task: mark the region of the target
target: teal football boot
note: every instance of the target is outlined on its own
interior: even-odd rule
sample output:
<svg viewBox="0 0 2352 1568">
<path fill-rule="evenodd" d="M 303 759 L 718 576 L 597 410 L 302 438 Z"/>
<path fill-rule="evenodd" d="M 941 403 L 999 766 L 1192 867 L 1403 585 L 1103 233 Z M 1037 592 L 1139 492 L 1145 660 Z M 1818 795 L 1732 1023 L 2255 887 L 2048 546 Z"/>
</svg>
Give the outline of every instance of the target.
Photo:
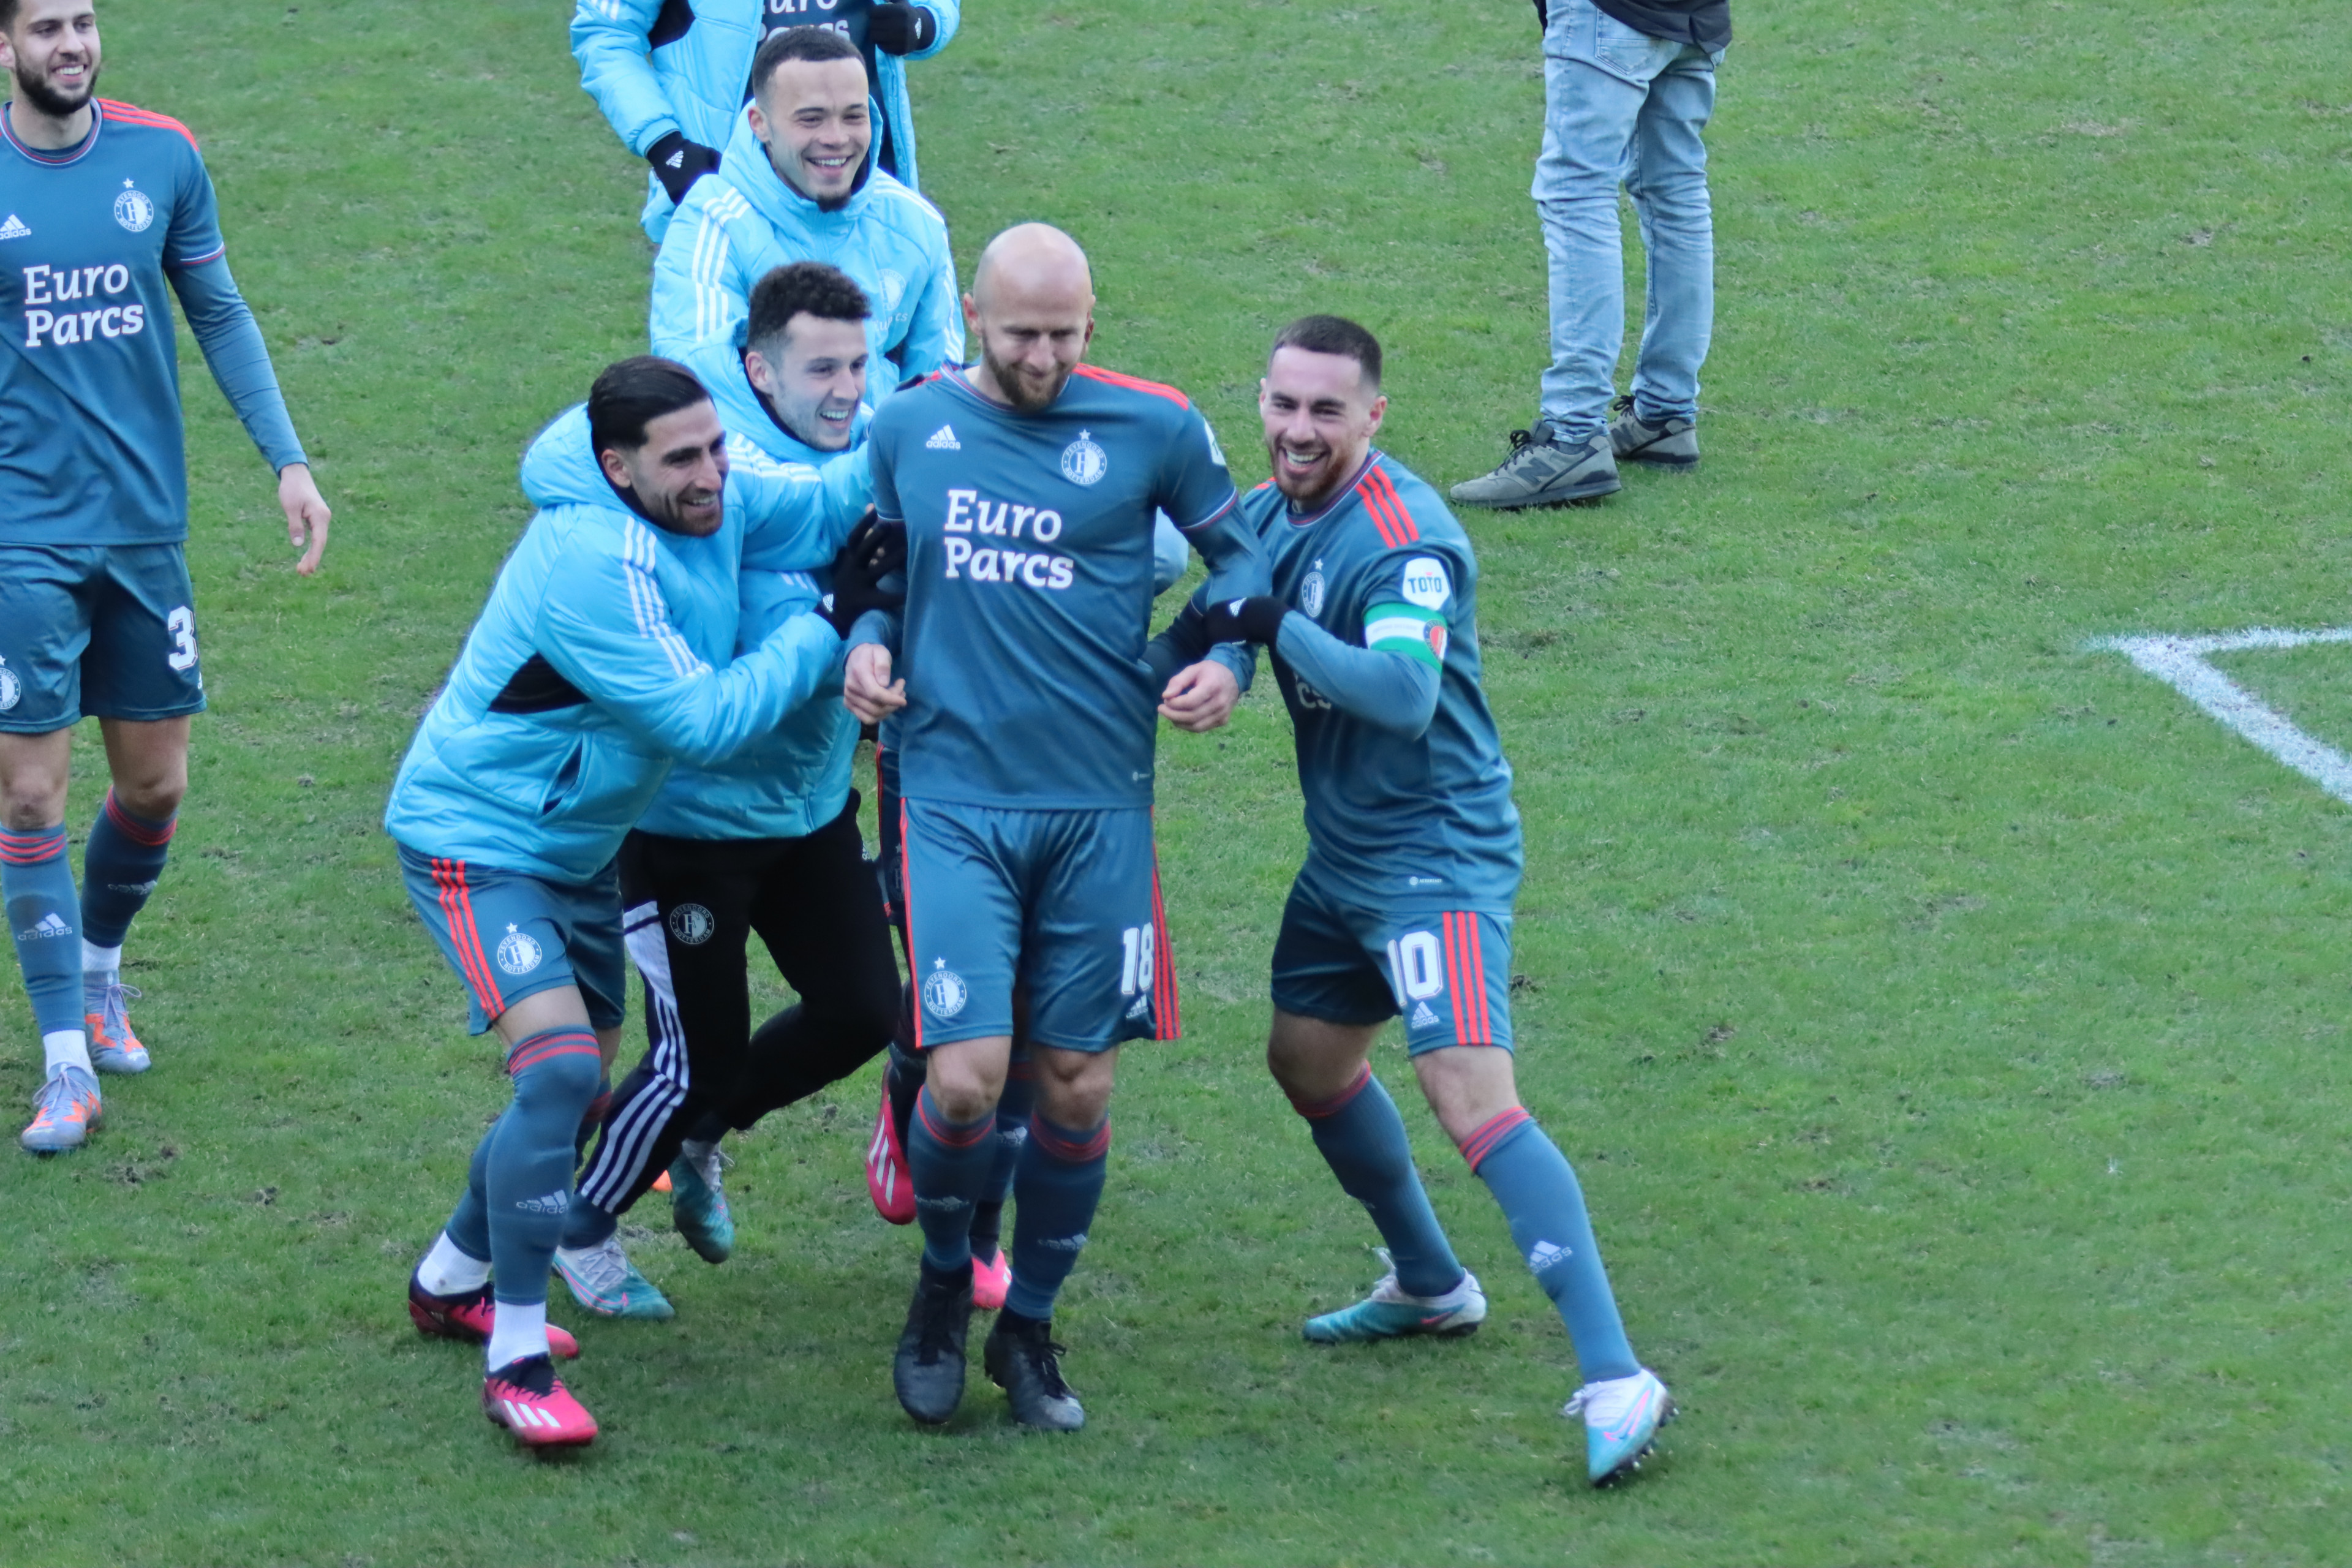
<svg viewBox="0 0 2352 1568">
<path fill-rule="evenodd" d="M 672 1186 L 671 1200 L 673 1226 L 692 1249 L 709 1264 L 724 1263 L 730 1256 L 736 1233 L 722 1184 L 723 1169 L 733 1163 L 715 1143 L 704 1145 L 688 1144 L 668 1168 Z M 691 1150 L 701 1146 L 707 1152 L 698 1158 Z"/>
<path fill-rule="evenodd" d="M 1318 1343 L 1361 1342 L 1414 1335 L 1457 1337 L 1472 1334 L 1486 1315 L 1487 1304 L 1475 1276 L 1465 1271 L 1460 1283 L 1440 1297 L 1422 1298 L 1403 1292 L 1392 1269 L 1377 1283 L 1369 1298 L 1343 1310 L 1309 1319 L 1303 1327 L 1304 1339 Z M 1379 1255 L 1388 1262 L 1388 1254 L 1382 1249 Z"/>
<path fill-rule="evenodd" d="M 1601 1488 L 1637 1468 L 1651 1449 L 1659 1428 L 1674 1417 L 1676 1410 L 1663 1382 L 1644 1368 L 1632 1376 L 1585 1384 L 1563 1407 L 1563 1415 L 1581 1415 L 1587 1437 L 1589 1481 Z"/>
<path fill-rule="evenodd" d="M 639 1272 L 622 1249 L 617 1233 L 597 1246 L 579 1248 L 557 1247 L 552 1265 L 583 1308 L 604 1318 L 661 1321 L 675 1317 L 674 1309 L 659 1290 Z"/>
</svg>

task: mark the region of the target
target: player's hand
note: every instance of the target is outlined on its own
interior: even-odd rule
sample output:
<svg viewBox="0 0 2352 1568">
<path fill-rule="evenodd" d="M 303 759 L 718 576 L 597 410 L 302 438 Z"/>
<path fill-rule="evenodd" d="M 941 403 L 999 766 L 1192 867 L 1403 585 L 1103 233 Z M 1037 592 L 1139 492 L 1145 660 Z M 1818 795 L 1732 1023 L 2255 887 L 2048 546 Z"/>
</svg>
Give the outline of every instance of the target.
<svg viewBox="0 0 2352 1568">
<path fill-rule="evenodd" d="M 1212 643 L 1244 642 L 1274 647 L 1287 605 L 1279 598 L 1269 595 L 1251 597 L 1210 603 L 1206 607 L 1206 630 Z"/>
<path fill-rule="evenodd" d="M 903 572 L 906 557 L 906 535 L 903 526 L 882 524 L 870 508 L 837 554 L 831 569 L 831 591 L 821 612 L 839 635 L 846 638 L 859 616 L 870 610 L 896 608 L 905 601 Z M 898 575 L 897 586 L 886 586 L 885 579 Z"/>
<path fill-rule="evenodd" d="M 929 9 L 914 4 L 877 4 L 869 10 L 867 23 L 868 40 L 877 48 L 892 55 L 902 56 L 929 48 L 936 39 L 939 26 L 935 16 Z"/>
<path fill-rule="evenodd" d="M 722 156 L 718 150 L 687 140 L 681 132 L 671 131 L 647 148 L 646 157 L 674 205 L 681 204 L 697 179 L 718 169 Z"/>
<path fill-rule="evenodd" d="M 307 576 L 316 574 L 328 539 L 331 511 L 322 499 L 307 464 L 289 464 L 278 476 L 278 500 L 287 521 L 290 543 L 304 552 L 296 564 L 298 574 Z"/>
<path fill-rule="evenodd" d="M 845 706 L 864 722 L 877 723 L 889 713 L 906 706 L 903 679 L 894 681 L 891 678 L 892 659 L 888 648 L 879 644 L 865 644 L 853 648 L 848 656 L 844 694 Z"/>
<path fill-rule="evenodd" d="M 1160 714 L 1180 728 L 1193 732 L 1206 732 L 1225 725 L 1242 693 L 1234 674 L 1220 661 L 1203 660 L 1178 671 L 1168 683 L 1159 707 Z"/>
</svg>

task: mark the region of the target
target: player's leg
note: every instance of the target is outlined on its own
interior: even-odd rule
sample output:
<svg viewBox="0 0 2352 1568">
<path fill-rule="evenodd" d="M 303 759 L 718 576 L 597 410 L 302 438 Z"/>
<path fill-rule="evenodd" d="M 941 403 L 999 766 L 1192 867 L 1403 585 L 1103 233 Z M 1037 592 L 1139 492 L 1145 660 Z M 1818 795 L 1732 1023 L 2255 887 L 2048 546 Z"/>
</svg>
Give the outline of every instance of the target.
<svg viewBox="0 0 2352 1568">
<path fill-rule="evenodd" d="M 131 1029 L 120 977 L 121 943 L 163 873 L 186 787 L 190 719 L 205 707 L 192 587 L 182 544 L 112 547 L 102 552 L 103 571 L 94 583 L 91 640 L 83 662 L 83 708 L 100 717 L 112 784 L 87 839 L 82 883 L 84 1004 L 94 1063 L 103 1072 L 145 1071 L 149 1055 Z"/>
<path fill-rule="evenodd" d="M 1383 1024 L 1398 1011 L 1396 1000 L 1367 947 L 1367 935 L 1303 885 L 1293 885 L 1273 958 L 1274 1021 L 1267 1050 L 1268 1068 L 1301 1118 L 1344 1192 L 1362 1204 L 1386 1244 L 1391 1270 L 1363 1302 L 1308 1320 L 1304 1336 L 1319 1343 L 1360 1341 L 1417 1333 L 1466 1334 L 1485 1317 L 1485 1298 L 1454 1255 L 1423 1187 L 1398 1109 L 1369 1066 L 1369 1053 Z"/>
<path fill-rule="evenodd" d="M 890 1042 L 881 1099 L 865 1161 L 869 1195 L 878 1214 L 892 1225 L 907 1225 L 915 1219 L 912 1188 L 906 1173 L 906 1139 L 917 1096 L 923 1086 L 925 1068 L 915 1045 L 914 991 L 911 980 L 901 986 L 898 1014 Z M 875 750 L 877 839 L 877 876 L 884 910 L 912 970 L 912 945 L 906 921 L 903 882 L 905 860 L 896 756 L 877 737 Z"/>
<path fill-rule="evenodd" d="M 1638 216 L 1645 256 L 1646 311 L 1632 390 L 1617 405 L 1610 433 L 1619 458 L 1685 468 L 1698 462 L 1697 415 L 1698 373 L 1708 350 L 1714 310 L 1714 244 L 1703 132 L 1713 112 L 1716 92 L 1715 58 L 1695 46 L 1685 46 L 1672 64 L 1653 80 L 1637 121 L 1624 183 Z"/>
<path fill-rule="evenodd" d="M 1636 1463 L 1672 1409 L 1664 1385 L 1639 1363 L 1628 1342 L 1577 1178 L 1555 1143 L 1520 1104 L 1516 1089 L 1508 997 L 1508 922 L 1488 914 L 1451 911 L 1399 932 L 1394 952 L 1400 993 L 1417 1005 L 1408 1016 L 1409 1047 L 1424 1094 L 1441 1123 L 1502 1208 L 1518 1249 L 1568 1330 L 1585 1384 L 1572 1405 L 1586 1417 L 1589 1477 L 1597 1485 Z M 1424 1007 L 1433 1017 L 1416 1026 Z"/>
<path fill-rule="evenodd" d="M 1030 1005 L 1029 1029 L 1038 1101 L 1016 1164 L 1013 1274 L 1003 1308 L 984 1348 L 986 1372 L 1005 1390 L 1015 1420 L 1041 1430 L 1076 1430 L 1084 1424 L 1084 1409 L 1062 1376 L 1052 1321 L 1057 1294 L 1085 1246 L 1102 1192 L 1111 1139 L 1108 1107 L 1121 1040 L 1151 1037 L 1174 1022 L 1173 974 L 1163 967 L 1150 812 L 1139 810 L 1032 813 L 1034 877 L 1023 936 L 1022 977 Z"/>
<path fill-rule="evenodd" d="M 1035 1070 L 1024 1033 L 1025 996 L 1016 989 L 1014 1034 L 1006 1079 L 995 1112 L 993 1163 L 981 1200 L 975 1205 L 969 1236 L 974 1264 L 974 1301 L 981 1310 L 996 1310 L 1003 1306 L 1011 1278 L 1010 1259 L 1002 1244 L 1003 1208 L 1011 1195 L 1036 1100 Z"/>
<path fill-rule="evenodd" d="M 926 1072 L 905 1140 L 908 1171 L 925 1241 L 917 1285 L 894 1363 L 894 1384 L 903 1407 L 918 1420 L 936 1424 L 950 1419 L 961 1400 L 971 1296 L 971 1216 L 992 1169 L 994 1114 L 1009 1065 L 1013 977 L 1023 937 L 1019 823 L 1034 815 L 908 802 L 901 806 L 904 897 L 913 954 L 916 1047 L 923 1055 Z"/>
</svg>

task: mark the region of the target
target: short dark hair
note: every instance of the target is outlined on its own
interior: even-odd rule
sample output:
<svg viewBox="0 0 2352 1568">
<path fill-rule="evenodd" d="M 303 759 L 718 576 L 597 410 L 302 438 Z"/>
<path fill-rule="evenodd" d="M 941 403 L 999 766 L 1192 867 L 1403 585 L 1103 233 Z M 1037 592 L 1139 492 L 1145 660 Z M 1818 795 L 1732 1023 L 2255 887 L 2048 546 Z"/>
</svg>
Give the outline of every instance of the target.
<svg viewBox="0 0 2352 1568">
<path fill-rule="evenodd" d="M 761 97 L 774 70 L 785 61 L 819 62 L 836 59 L 864 60 L 857 48 L 845 35 L 824 26 L 800 26 L 772 32 L 762 42 L 754 55 L 750 80 L 750 93 L 754 99 Z"/>
<path fill-rule="evenodd" d="M 593 450 L 600 453 L 614 449 L 633 451 L 644 446 L 650 421 L 710 399 L 708 390 L 686 366 L 669 359 L 646 354 L 608 364 L 593 384 L 587 405 Z"/>
<path fill-rule="evenodd" d="M 756 283 L 750 295 L 747 342 L 757 349 L 782 336 L 794 315 L 806 314 L 830 321 L 864 321 L 873 313 L 866 294 L 847 274 L 826 263 L 803 260 L 773 268 Z"/>
<path fill-rule="evenodd" d="M 1277 333 L 1268 355 L 1285 347 L 1297 347 L 1308 352 L 1353 358 L 1359 364 L 1365 382 L 1375 391 L 1381 386 L 1382 358 L 1380 343 L 1370 331 L 1352 320 L 1333 315 L 1309 315 L 1292 321 Z"/>
</svg>

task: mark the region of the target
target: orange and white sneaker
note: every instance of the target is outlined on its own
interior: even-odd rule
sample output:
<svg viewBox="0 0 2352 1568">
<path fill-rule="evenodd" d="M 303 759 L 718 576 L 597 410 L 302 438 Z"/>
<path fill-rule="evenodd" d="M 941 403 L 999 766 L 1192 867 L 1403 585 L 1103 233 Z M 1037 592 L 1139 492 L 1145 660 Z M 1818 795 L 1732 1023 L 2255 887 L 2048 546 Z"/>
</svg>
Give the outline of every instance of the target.
<svg viewBox="0 0 2352 1568">
<path fill-rule="evenodd" d="M 495 1306 L 490 1285 L 486 1284 L 474 1292 L 441 1297 L 426 1291 L 413 1273 L 408 1290 L 408 1310 L 413 1322 L 421 1333 L 476 1344 L 487 1344 L 494 1326 Z M 551 1323 L 545 1328 L 551 1355 L 570 1360 L 580 1353 L 577 1340 L 559 1326 Z"/>
<path fill-rule="evenodd" d="M 1008 1254 L 1000 1247 L 991 1260 L 983 1261 L 975 1254 L 973 1260 L 973 1304 L 978 1310 L 1001 1310 L 1004 1304 L 1012 1279 Z"/>
<path fill-rule="evenodd" d="M 85 1014 L 91 1061 L 99 1071 L 129 1075 L 145 1072 L 151 1065 L 150 1055 L 131 1029 L 125 1005 L 126 999 L 141 996 L 139 989 L 115 982 L 107 984 L 97 1010 Z"/>
<path fill-rule="evenodd" d="M 586 1446 L 598 1435 L 596 1422 L 555 1377 L 551 1361 L 543 1355 L 520 1359 L 487 1374 L 482 1402 L 487 1417 L 494 1424 L 506 1427 L 521 1446 L 532 1448 Z"/>
<path fill-rule="evenodd" d="M 20 1145 L 34 1153 L 56 1153 L 80 1148 L 87 1141 L 88 1133 L 101 1124 L 103 1112 L 96 1079 L 81 1068 L 63 1066 L 46 1080 L 34 1098 L 35 1118 L 20 1135 Z"/>
<path fill-rule="evenodd" d="M 891 1116 L 891 1100 L 886 1075 L 877 1120 L 865 1163 L 870 1197 L 878 1214 L 890 1224 L 902 1226 L 913 1223 L 917 1211 L 911 1179 L 898 1129 Z"/>
</svg>

